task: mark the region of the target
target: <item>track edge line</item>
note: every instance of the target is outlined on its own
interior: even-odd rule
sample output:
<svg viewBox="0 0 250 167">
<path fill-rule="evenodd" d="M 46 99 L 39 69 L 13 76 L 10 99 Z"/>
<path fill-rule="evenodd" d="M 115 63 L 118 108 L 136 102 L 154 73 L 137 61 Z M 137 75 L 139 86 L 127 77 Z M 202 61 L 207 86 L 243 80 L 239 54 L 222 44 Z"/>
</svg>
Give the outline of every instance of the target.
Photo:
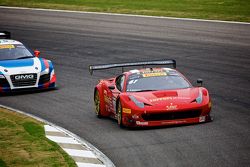
<svg viewBox="0 0 250 167">
<path fill-rule="evenodd" d="M 69 13 L 77 13 L 88 14 L 105 15 L 121 16 L 132 17 L 150 18 L 163 19 L 175 20 L 188 21 L 206 22 L 218 23 L 222 23 L 237 24 L 250 25 L 250 22 L 231 21 L 217 20 L 200 19 L 190 18 L 184 18 L 172 17 L 158 16 L 142 15 L 124 14 L 114 13 L 96 12 L 79 11 L 69 10 L 52 9 L 36 8 L 22 7 L 4 6 L 0 6 L 0 10 L 1 8 L 6 9 L 11 9 L 28 10 L 46 11 L 56 12 Z"/>
</svg>

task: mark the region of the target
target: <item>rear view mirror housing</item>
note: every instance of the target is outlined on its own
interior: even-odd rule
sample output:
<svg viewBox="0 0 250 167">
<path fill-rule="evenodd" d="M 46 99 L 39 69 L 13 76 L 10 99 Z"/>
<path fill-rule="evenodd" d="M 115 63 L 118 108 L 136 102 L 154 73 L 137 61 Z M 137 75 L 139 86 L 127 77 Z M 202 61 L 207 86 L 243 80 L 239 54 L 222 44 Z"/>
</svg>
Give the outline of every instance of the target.
<svg viewBox="0 0 250 167">
<path fill-rule="evenodd" d="M 200 88 L 203 84 L 203 79 L 199 79 L 201 78 L 197 79 L 197 83 Z"/>
<path fill-rule="evenodd" d="M 40 51 L 38 50 L 34 50 L 34 55 L 37 57 L 39 57 L 40 53 Z"/>
<path fill-rule="evenodd" d="M 111 90 L 114 90 L 115 88 L 115 86 L 109 86 L 107 87 Z"/>
</svg>

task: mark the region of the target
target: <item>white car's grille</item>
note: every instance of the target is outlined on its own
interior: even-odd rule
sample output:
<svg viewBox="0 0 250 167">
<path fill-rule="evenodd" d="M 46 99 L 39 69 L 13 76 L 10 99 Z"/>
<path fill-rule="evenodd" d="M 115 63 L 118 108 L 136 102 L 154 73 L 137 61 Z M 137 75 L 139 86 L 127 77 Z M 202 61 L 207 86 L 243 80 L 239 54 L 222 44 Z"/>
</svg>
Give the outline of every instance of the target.
<svg viewBox="0 0 250 167">
<path fill-rule="evenodd" d="M 34 86 L 36 84 L 37 78 L 37 74 L 33 73 L 29 73 L 31 74 L 20 74 L 12 75 L 10 76 L 12 83 L 14 87 L 32 86 Z"/>
</svg>

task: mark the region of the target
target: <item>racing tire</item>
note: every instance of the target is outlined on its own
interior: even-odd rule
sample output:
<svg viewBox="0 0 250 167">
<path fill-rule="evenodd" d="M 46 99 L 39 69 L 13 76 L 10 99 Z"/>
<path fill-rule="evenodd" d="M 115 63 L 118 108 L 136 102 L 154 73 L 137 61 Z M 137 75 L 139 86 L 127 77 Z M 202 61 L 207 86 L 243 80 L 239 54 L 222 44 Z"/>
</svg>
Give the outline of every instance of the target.
<svg viewBox="0 0 250 167">
<path fill-rule="evenodd" d="M 117 119 L 118 125 L 121 127 L 119 128 L 124 128 L 123 122 L 122 119 L 122 106 L 120 101 L 118 101 L 117 106 Z"/>
<path fill-rule="evenodd" d="M 96 115 L 98 118 L 102 118 L 103 117 L 101 113 L 101 108 L 100 110 L 101 104 L 100 95 L 98 90 L 96 90 L 94 94 L 94 98 L 95 110 Z"/>
</svg>

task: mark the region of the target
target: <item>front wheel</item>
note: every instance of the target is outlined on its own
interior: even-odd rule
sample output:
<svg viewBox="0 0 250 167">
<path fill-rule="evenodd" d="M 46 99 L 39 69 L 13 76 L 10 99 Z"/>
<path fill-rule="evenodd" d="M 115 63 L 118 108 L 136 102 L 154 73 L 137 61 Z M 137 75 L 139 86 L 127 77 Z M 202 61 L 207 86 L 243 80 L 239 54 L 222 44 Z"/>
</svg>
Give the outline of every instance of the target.
<svg viewBox="0 0 250 167">
<path fill-rule="evenodd" d="M 95 111 L 97 117 L 100 118 L 102 117 L 100 109 L 100 97 L 99 92 L 100 91 L 96 90 L 94 96 Z"/>
<path fill-rule="evenodd" d="M 122 129 L 124 127 L 122 119 L 122 106 L 120 101 L 118 101 L 117 108 L 117 118 L 118 124 Z"/>
</svg>

